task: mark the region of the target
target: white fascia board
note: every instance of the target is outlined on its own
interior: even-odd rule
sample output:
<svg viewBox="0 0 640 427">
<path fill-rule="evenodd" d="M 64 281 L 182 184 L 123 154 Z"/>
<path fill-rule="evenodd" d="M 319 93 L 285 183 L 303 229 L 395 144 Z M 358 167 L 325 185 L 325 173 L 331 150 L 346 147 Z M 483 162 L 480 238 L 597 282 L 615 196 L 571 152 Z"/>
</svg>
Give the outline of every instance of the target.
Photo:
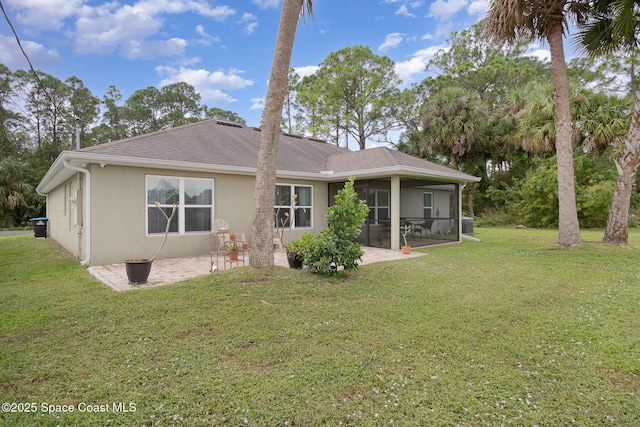
<svg viewBox="0 0 640 427">
<path fill-rule="evenodd" d="M 114 165 L 136 167 L 145 167 L 161 169 L 244 175 L 256 176 L 256 168 L 224 165 L 217 165 L 159 159 L 140 158 L 98 154 L 87 152 L 63 151 L 55 161 L 36 188 L 37 191 L 46 194 L 74 174 L 75 172 L 64 167 L 64 160 L 78 167 L 85 167 L 89 164 Z M 462 183 L 469 182 L 480 182 L 480 178 L 469 175 L 469 179 L 465 179 L 455 172 L 449 173 L 441 171 L 424 171 L 426 169 L 402 166 L 391 166 L 380 168 L 355 170 L 335 173 L 332 171 L 308 172 L 276 170 L 277 178 L 302 179 L 329 182 L 340 180 L 347 181 L 351 175 L 359 179 L 377 178 L 398 175 L 427 179 L 435 179 L 450 182 Z"/>
<path fill-rule="evenodd" d="M 376 178 L 388 176 L 399 175 L 405 177 L 412 177 L 426 179 L 435 179 L 450 182 L 462 183 L 469 182 L 478 182 L 482 179 L 468 175 L 469 179 L 465 179 L 459 175 L 461 174 L 454 171 L 450 173 L 441 171 L 425 171 L 425 169 L 405 166 L 388 166 L 390 167 L 357 170 L 335 173 L 330 175 L 322 174 L 325 181 L 330 181 L 346 179 L 354 175 L 358 179 Z"/>
</svg>

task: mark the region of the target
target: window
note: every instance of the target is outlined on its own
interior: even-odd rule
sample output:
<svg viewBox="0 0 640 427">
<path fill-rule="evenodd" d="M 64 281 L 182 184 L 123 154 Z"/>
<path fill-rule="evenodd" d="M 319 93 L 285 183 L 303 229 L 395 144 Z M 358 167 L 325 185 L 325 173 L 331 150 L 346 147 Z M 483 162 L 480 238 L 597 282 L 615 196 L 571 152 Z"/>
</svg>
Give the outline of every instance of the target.
<svg viewBox="0 0 640 427">
<path fill-rule="evenodd" d="M 312 186 L 290 185 L 277 184 L 275 198 L 274 214 L 277 218 L 276 228 L 282 228 L 284 223 L 284 228 L 312 228 Z"/>
<path fill-rule="evenodd" d="M 424 218 L 433 218 L 433 193 L 429 192 L 424 192 L 423 195 L 423 202 Z"/>
<path fill-rule="evenodd" d="M 178 202 L 178 208 L 169 228 L 169 232 L 182 234 L 194 232 L 210 232 L 213 214 L 213 180 L 206 179 L 153 176 L 147 176 L 147 234 L 161 234 L 165 232 L 166 224 L 166 219 L 158 209 L 156 203 L 170 217 L 174 204 Z"/>
<path fill-rule="evenodd" d="M 367 204 L 370 210 L 368 218 L 371 223 L 388 222 L 390 217 L 389 214 L 389 190 L 370 190 L 367 200 Z"/>
</svg>

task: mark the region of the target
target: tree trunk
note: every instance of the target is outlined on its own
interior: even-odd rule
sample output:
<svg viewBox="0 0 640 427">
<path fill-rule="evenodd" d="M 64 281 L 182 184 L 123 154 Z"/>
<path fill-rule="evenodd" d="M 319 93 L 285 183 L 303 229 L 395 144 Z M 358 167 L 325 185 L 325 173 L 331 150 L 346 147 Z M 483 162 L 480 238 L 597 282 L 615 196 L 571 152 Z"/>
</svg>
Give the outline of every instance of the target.
<svg viewBox="0 0 640 427">
<path fill-rule="evenodd" d="M 467 185 L 466 190 L 467 188 L 467 212 L 468 216 L 472 218 L 475 216 L 474 209 L 474 202 L 473 202 L 475 190 L 475 183 L 472 182 Z"/>
<path fill-rule="evenodd" d="M 556 132 L 556 153 L 558 176 L 559 222 L 559 233 L 557 243 L 561 245 L 572 245 L 580 243 L 581 239 L 579 224 L 577 214 L 574 174 L 572 135 L 573 134 L 571 116 L 567 73 L 563 45 L 562 23 L 559 19 L 549 30 L 547 37 L 550 49 L 553 87 L 554 113 Z"/>
<path fill-rule="evenodd" d="M 613 199 L 603 240 L 605 243 L 618 244 L 628 244 L 628 220 L 631 195 L 636 179 L 636 175 L 640 161 L 640 94 L 636 94 L 636 100 L 632 120 L 628 134 L 625 140 L 624 150 L 616 162 L 616 166 L 618 171 L 618 176 L 614 192 Z"/>
<path fill-rule="evenodd" d="M 254 205 L 252 235 L 253 239 L 250 263 L 251 267 L 269 267 L 274 265 L 273 248 L 274 225 L 275 183 L 282 110 L 287 88 L 289 67 L 297 25 L 302 8 L 303 0 L 284 0 L 283 3 L 266 100 L 262 118 L 262 128 L 259 155 L 254 194 Z"/>
</svg>

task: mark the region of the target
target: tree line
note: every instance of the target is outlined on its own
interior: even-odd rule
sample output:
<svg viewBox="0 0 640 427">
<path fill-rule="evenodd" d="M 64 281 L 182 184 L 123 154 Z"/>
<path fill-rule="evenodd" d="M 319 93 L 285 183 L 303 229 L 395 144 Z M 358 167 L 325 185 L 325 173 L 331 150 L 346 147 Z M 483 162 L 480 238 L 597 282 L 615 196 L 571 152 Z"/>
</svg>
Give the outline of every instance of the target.
<svg viewBox="0 0 640 427">
<path fill-rule="evenodd" d="M 483 178 L 480 183 L 466 186 L 465 212 L 485 224 L 520 224 L 537 227 L 558 227 L 558 201 L 555 122 L 551 64 L 525 54 L 529 39 L 521 37 L 507 43 L 487 37 L 482 23 L 450 35 L 447 49 L 440 50 L 426 65 L 429 77 L 404 89 L 389 57 L 376 55 L 366 46 L 351 46 L 329 54 L 313 75 L 301 77 L 290 69 L 280 128 L 287 132 L 311 135 L 345 147 L 350 141 L 361 149 L 374 142 L 391 144 L 409 154 L 435 161 Z M 36 214 L 43 204 L 33 190 L 59 152 L 74 145 L 76 126 L 80 125 L 82 146 L 94 145 L 217 116 L 244 124 L 244 120 L 235 113 L 202 105 L 199 94 L 187 83 L 177 83 L 158 89 L 151 87 L 137 91 L 125 100 L 113 85 L 100 101 L 75 77 L 62 81 L 39 71 L 37 77 L 20 69 L 13 73 L 1 67 L 0 134 L 1 171 L 0 226 L 24 222 Z M 571 121 L 575 176 L 577 214 L 582 227 L 605 227 L 616 182 L 616 159 L 620 155 L 631 119 L 634 59 L 611 55 L 603 60 L 575 59 L 568 64 Z M 634 188 L 631 208 L 636 211 L 639 201 Z"/>
<path fill-rule="evenodd" d="M 486 37 L 485 27 L 480 23 L 449 36 L 447 49 L 440 50 L 427 64 L 430 77 L 408 88 L 399 89 L 399 80 L 391 60 L 374 54 L 369 48 L 361 46 L 348 47 L 329 55 L 315 74 L 301 78 L 291 69 L 284 107 L 283 126 L 288 132 L 306 133 L 345 147 L 350 139 L 362 149 L 366 140 L 392 143 L 398 150 L 447 165 L 482 178 L 482 182 L 466 186 L 465 210 L 467 215 L 477 217 L 480 223 L 500 225 L 519 224 L 534 227 L 559 227 L 558 169 L 556 155 L 556 126 L 551 63 L 526 55 L 528 39 L 520 36 L 508 43 Z M 571 122 L 571 148 L 573 152 L 577 216 L 582 227 L 605 227 L 616 183 L 616 160 L 623 146 L 630 125 L 633 103 L 634 57 L 608 56 L 600 61 L 577 57 L 567 65 Z M 634 185 L 631 207 L 636 212 L 640 201 Z M 392 131 L 400 133 L 399 139 L 393 142 L 389 136 Z"/>
<path fill-rule="evenodd" d="M 0 63 L 0 227 L 11 227 L 27 224 L 30 218 L 44 214 L 44 198 L 35 193 L 35 188 L 53 162 L 61 152 L 75 147 L 77 131 L 80 137 L 80 146 L 85 147 L 122 139 L 211 118 L 218 118 L 244 124 L 245 120 L 236 113 L 218 108 L 211 108 L 201 102 L 201 95 L 190 85 L 183 82 L 174 83 L 158 89 L 152 86 L 136 91 L 124 101 L 121 92 L 114 86 L 110 86 L 101 99 L 92 94 L 79 78 L 72 76 L 63 81 L 42 71 L 33 72 L 22 70 L 12 72 Z"/>
</svg>

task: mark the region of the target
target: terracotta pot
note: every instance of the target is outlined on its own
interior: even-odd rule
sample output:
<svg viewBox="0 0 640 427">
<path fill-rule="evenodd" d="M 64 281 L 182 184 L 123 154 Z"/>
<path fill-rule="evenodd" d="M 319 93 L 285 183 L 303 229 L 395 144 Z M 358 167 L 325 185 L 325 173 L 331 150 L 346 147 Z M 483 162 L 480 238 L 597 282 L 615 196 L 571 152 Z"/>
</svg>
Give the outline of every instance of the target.
<svg viewBox="0 0 640 427">
<path fill-rule="evenodd" d="M 238 251 L 230 251 L 229 254 L 229 259 L 230 261 L 234 261 L 238 260 Z"/>
<path fill-rule="evenodd" d="M 148 259 L 143 259 L 139 260 L 125 260 L 125 267 L 129 283 L 129 284 L 138 285 L 147 283 L 153 261 Z"/>
<path fill-rule="evenodd" d="M 235 241 L 236 239 L 236 235 L 235 233 L 231 233 L 230 235 L 230 239 L 231 241 Z"/>
<path fill-rule="evenodd" d="M 410 254 L 411 250 L 411 246 L 404 246 L 401 248 L 402 254 Z"/>
<path fill-rule="evenodd" d="M 249 244 L 247 243 L 243 243 L 243 250 L 246 251 L 249 249 Z"/>
</svg>

